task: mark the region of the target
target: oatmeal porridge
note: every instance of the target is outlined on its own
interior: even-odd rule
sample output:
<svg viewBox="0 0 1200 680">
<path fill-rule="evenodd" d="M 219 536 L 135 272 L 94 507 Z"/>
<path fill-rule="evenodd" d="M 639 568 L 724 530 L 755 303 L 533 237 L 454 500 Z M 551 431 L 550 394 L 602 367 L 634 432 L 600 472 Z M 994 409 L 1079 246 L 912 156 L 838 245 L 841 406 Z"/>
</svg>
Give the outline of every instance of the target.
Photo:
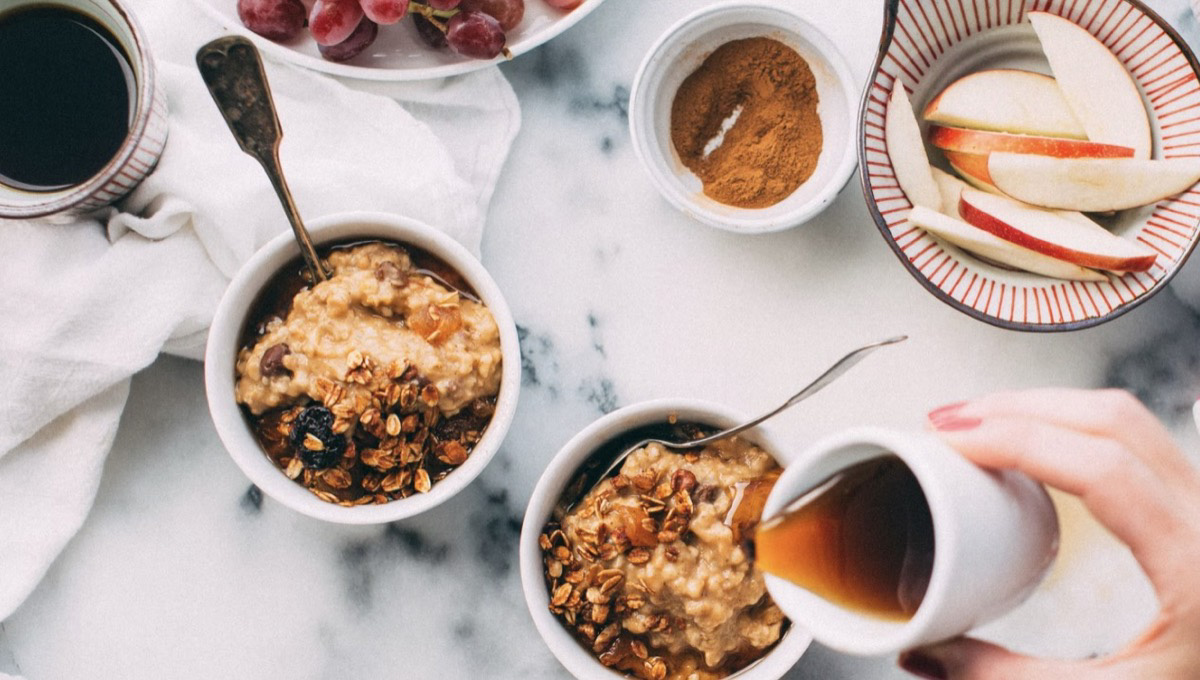
<svg viewBox="0 0 1200 680">
<path fill-rule="evenodd" d="M 630 454 L 617 475 L 601 482 L 557 522 L 549 523 L 540 539 L 553 612 L 593 651 L 602 664 L 642 678 L 705 679 L 728 676 L 766 653 L 780 638 L 788 622 L 767 593 L 762 575 L 754 568 L 749 542 L 767 496 L 780 471 L 772 456 L 747 441 L 734 438 L 713 443 L 698 452 L 679 455 L 652 443 Z"/>
<path fill-rule="evenodd" d="M 268 456 L 291 478 L 324 500 L 347 505 L 383 502 L 426 491 L 467 458 L 490 420 L 502 374 L 499 329 L 492 316 L 457 273 L 428 253 L 380 241 L 332 248 L 325 259 L 332 274 L 328 280 L 310 286 L 302 266 L 291 264 L 270 283 L 252 312 L 237 359 L 235 393 Z"/>
</svg>

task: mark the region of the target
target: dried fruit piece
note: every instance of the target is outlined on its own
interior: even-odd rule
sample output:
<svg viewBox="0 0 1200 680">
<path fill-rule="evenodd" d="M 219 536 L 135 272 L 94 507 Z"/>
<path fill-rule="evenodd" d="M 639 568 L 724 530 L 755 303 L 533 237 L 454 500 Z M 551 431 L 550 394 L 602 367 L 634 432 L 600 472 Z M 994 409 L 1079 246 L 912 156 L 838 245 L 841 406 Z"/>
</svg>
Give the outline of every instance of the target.
<svg viewBox="0 0 1200 680">
<path fill-rule="evenodd" d="M 441 445 L 437 456 L 438 460 L 449 465 L 459 466 L 467 460 L 468 453 L 465 447 L 457 441 L 448 441 Z"/>
<path fill-rule="evenodd" d="M 671 484 L 673 491 L 689 491 L 696 486 L 697 482 L 695 475 L 689 470 L 681 468 L 675 471 L 672 476 Z"/>
<path fill-rule="evenodd" d="M 622 505 L 617 505 L 612 508 L 614 519 L 613 526 L 619 532 L 623 532 L 629 543 L 637 547 L 652 547 L 658 544 L 656 533 L 652 520 L 644 509 L 636 506 Z"/>
<path fill-rule="evenodd" d="M 345 451 L 347 443 L 346 438 L 333 432 L 334 417 L 328 408 L 318 405 L 306 407 L 293 421 L 289 439 L 298 456 L 307 467 L 317 469 L 328 468 L 335 464 Z"/>
<path fill-rule="evenodd" d="M 260 374 L 266 377 L 271 377 L 288 374 L 290 373 L 289 369 L 283 364 L 283 358 L 291 353 L 289 346 L 285 343 L 280 343 L 272 346 L 264 352 L 260 361 Z"/>
</svg>

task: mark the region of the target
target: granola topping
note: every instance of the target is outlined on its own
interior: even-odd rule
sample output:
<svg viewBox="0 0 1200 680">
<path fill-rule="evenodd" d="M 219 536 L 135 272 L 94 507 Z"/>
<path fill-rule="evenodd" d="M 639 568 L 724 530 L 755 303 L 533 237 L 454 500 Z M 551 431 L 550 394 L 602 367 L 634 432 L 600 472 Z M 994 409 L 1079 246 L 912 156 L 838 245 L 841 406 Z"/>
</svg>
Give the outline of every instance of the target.
<svg viewBox="0 0 1200 680">
<path fill-rule="evenodd" d="M 331 250 L 326 259 L 333 273 L 330 279 L 309 287 L 299 267 L 288 268 L 268 286 L 238 357 L 236 395 L 268 456 L 285 474 L 323 500 L 347 506 L 386 502 L 427 491 L 467 459 L 491 420 L 501 376 L 500 332 L 491 314 L 464 284 L 446 285 L 459 275 L 432 256 L 385 243 L 375 242 Z M 429 262 L 413 263 L 418 254 Z"/>
<path fill-rule="evenodd" d="M 780 638 L 788 622 L 766 592 L 762 575 L 753 567 L 751 551 L 743 543 L 780 471 L 768 453 L 748 442 L 735 438 L 714 443 L 697 453 L 678 455 L 653 443 L 630 454 L 617 475 L 600 483 L 558 522 L 549 522 L 540 538 L 551 610 L 604 665 L 646 680 L 725 678 L 766 653 Z"/>
</svg>

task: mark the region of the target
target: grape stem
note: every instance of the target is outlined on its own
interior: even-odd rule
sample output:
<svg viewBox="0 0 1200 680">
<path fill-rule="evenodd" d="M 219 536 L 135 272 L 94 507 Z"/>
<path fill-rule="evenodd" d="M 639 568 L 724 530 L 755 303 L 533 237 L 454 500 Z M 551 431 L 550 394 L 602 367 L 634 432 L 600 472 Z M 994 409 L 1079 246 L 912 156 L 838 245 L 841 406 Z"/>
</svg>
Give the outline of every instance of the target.
<svg viewBox="0 0 1200 680">
<path fill-rule="evenodd" d="M 437 10 L 426 4 L 418 2 L 410 2 L 409 9 L 411 13 L 418 14 L 423 17 L 444 34 L 449 30 L 446 21 L 462 11 L 457 8 L 449 10 Z M 513 55 L 507 47 L 503 47 L 501 51 L 505 58 L 509 60 L 513 59 Z"/>
<path fill-rule="evenodd" d="M 453 17 L 461 11 L 457 8 L 448 10 L 437 10 L 429 5 L 418 2 L 411 2 L 409 6 L 409 11 L 413 13 L 418 14 L 429 20 L 445 32 L 446 28 L 444 24 L 438 20 L 446 20 Z"/>
</svg>

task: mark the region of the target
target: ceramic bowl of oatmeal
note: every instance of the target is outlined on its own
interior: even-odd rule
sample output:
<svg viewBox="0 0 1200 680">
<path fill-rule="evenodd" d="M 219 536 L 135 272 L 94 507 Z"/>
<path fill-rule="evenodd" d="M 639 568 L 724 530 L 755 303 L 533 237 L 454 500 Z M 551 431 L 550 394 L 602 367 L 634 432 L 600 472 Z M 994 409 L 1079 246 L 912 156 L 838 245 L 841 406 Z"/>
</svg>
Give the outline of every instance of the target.
<svg viewBox="0 0 1200 680">
<path fill-rule="evenodd" d="M 515 413 L 520 381 L 520 355 L 515 326 L 500 290 L 480 263 L 463 246 L 431 227 L 406 218 L 378 213 L 351 213 L 314 220 L 308 227 L 331 277 L 313 285 L 288 231 L 259 250 L 235 276 L 219 305 L 210 330 L 205 359 L 206 393 L 218 434 L 237 465 L 263 492 L 288 507 L 318 519 L 351 524 L 383 523 L 409 517 L 440 504 L 470 483 L 495 455 Z"/>
<path fill-rule="evenodd" d="M 617 473 L 593 486 L 590 476 L 600 471 L 589 463 L 651 435 L 695 437 L 745 420 L 722 406 L 691 400 L 657 400 L 627 407 L 601 418 L 570 440 L 553 458 L 535 488 L 524 519 L 519 549 L 523 593 L 537 628 L 556 658 L 576 677 L 599 680 L 620 677 L 706 680 L 729 677 L 763 680 L 779 678 L 793 666 L 811 642 L 808 632 L 789 622 L 766 592 L 763 576 L 753 566 L 750 538 L 762 512 L 763 503 L 781 470 L 780 448 L 762 427 L 687 455 L 672 453 L 653 443 L 630 454 Z"/>
</svg>

